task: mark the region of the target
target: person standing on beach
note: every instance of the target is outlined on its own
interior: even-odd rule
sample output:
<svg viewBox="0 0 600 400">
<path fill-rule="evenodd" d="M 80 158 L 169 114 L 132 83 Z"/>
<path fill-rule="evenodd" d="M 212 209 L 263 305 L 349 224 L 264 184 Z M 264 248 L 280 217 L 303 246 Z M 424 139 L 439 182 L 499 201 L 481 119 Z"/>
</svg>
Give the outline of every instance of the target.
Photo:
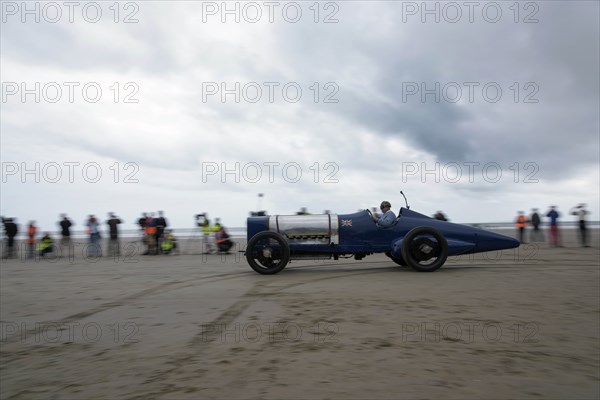
<svg viewBox="0 0 600 400">
<path fill-rule="evenodd" d="M 60 242 L 62 246 L 69 246 L 70 244 L 70 228 L 72 225 L 72 223 L 67 217 L 64 213 L 60 215 L 61 220 L 57 223 L 61 228 L 61 242 Z"/>
<path fill-rule="evenodd" d="M 4 258 L 10 258 L 14 257 L 14 248 L 15 238 L 18 232 L 18 227 L 13 218 L 5 218 L 7 219 L 2 218 L 2 220 L 7 240 L 6 246 L 7 246 L 5 251 Z"/>
<path fill-rule="evenodd" d="M 209 254 L 214 252 L 212 242 L 211 244 L 210 236 L 212 232 L 212 227 L 211 227 L 209 218 L 207 213 L 206 213 L 196 215 L 197 222 L 197 226 L 201 228 L 202 234 L 202 250 L 203 254 Z"/>
<path fill-rule="evenodd" d="M 551 206 L 550 209 L 546 215 L 550 220 L 549 234 L 550 238 L 550 242 L 551 246 L 556 247 L 562 247 L 561 242 L 560 233 L 558 223 L 558 219 L 560 215 L 556 210 L 556 206 Z"/>
<path fill-rule="evenodd" d="M 146 213 L 142 213 L 142 216 L 138 219 L 137 223 L 140 228 L 141 235 L 142 239 L 142 241 L 144 240 L 145 230 L 147 218 L 147 214 Z"/>
<path fill-rule="evenodd" d="M 100 235 L 99 222 L 93 214 L 90 214 L 86 223 L 87 228 L 87 232 L 89 235 L 89 241 L 87 255 L 90 257 L 101 257 Z"/>
<path fill-rule="evenodd" d="M 154 218 L 154 213 L 150 213 L 146 221 L 145 230 L 146 235 L 147 251 L 142 255 L 155 255 L 159 253 L 156 247 L 156 234 L 157 230 L 156 225 L 156 218 Z"/>
<path fill-rule="evenodd" d="M 109 212 L 109 220 L 106 222 L 109 227 L 109 235 L 108 252 L 109 256 L 113 256 L 118 257 L 120 256 L 120 245 L 119 238 L 118 225 L 123 222 L 118 218 L 117 218 L 113 212 Z"/>
<path fill-rule="evenodd" d="M 142 254 L 148 254 L 148 239 L 146 233 L 146 231 L 147 213 L 142 213 L 142 215 L 137 221 L 137 223 L 140 228 L 140 240 L 142 244 L 146 246 L 146 251 Z"/>
<path fill-rule="evenodd" d="M 587 244 L 588 240 L 588 236 L 586 222 L 586 215 L 590 213 L 585 209 L 586 205 L 582 203 L 575 207 L 570 210 L 570 214 L 577 216 L 578 220 L 579 230 L 579 236 L 582 247 L 591 247 Z"/>
<path fill-rule="evenodd" d="M 162 252 L 161 241 L 162 241 L 165 229 L 168 225 L 167 221 L 166 220 L 163 215 L 163 211 L 158 211 L 158 216 L 156 219 L 156 230 L 155 243 L 157 254 L 163 253 Z"/>
<path fill-rule="evenodd" d="M 525 216 L 523 211 L 518 211 L 518 215 L 515 220 L 515 227 L 517 228 L 518 232 L 519 240 L 521 243 L 525 243 L 524 239 L 525 237 L 525 229 L 527 225 L 528 221 L 526 216 Z"/>
<path fill-rule="evenodd" d="M 537 208 L 532 208 L 532 214 L 530 218 L 531 224 L 533 228 L 530 237 L 530 242 L 544 242 L 544 237 L 543 233 L 540 228 L 541 223 L 541 219 Z"/>
<path fill-rule="evenodd" d="M 28 258 L 33 258 L 35 254 L 35 248 L 36 240 L 37 228 L 35 225 L 35 221 L 30 221 L 27 232 L 28 237 L 27 241 L 28 247 Z"/>
</svg>

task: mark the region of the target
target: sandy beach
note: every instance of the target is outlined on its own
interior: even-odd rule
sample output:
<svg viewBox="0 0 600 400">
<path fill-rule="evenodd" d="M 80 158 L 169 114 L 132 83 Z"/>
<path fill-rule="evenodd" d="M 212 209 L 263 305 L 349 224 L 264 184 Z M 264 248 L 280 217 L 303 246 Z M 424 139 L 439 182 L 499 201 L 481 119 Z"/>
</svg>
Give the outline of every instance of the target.
<svg viewBox="0 0 600 400">
<path fill-rule="evenodd" d="M 333 399 L 405 399 L 428 398 L 463 399 L 596 399 L 600 394 L 600 250 L 598 229 L 592 232 L 592 248 L 578 248 L 575 229 L 563 231 L 565 248 L 549 248 L 546 243 L 524 245 L 515 250 L 452 258 L 435 273 L 420 273 L 398 266 L 381 254 L 357 260 L 291 262 L 280 274 L 265 277 L 252 271 L 240 253 L 202 256 L 198 239 L 181 241 L 182 255 L 143 256 L 138 243 L 124 244 L 123 257 L 84 258 L 83 243 L 57 258 L 27 260 L 25 256 L 2 261 L 0 272 L 0 370 L 2 399 L 194 399 L 198 398 Z"/>
</svg>

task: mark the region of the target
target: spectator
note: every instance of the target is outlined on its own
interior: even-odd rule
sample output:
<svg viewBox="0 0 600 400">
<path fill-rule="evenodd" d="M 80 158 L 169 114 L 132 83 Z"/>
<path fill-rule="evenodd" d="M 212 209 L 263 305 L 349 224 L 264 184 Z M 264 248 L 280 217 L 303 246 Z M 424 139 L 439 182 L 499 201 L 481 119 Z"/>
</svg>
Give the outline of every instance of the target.
<svg viewBox="0 0 600 400">
<path fill-rule="evenodd" d="M 4 254 L 4 258 L 11 258 L 15 256 L 14 246 L 15 242 L 15 238 L 18 232 L 18 227 L 13 218 L 8 218 L 6 219 L 2 218 L 3 223 L 6 236 L 6 248 Z"/>
<path fill-rule="evenodd" d="M 558 223 L 558 219 L 560 215 L 556 209 L 556 206 L 551 206 L 549 210 L 546 215 L 550 220 L 549 234 L 550 238 L 550 245 L 554 247 L 562 247 L 559 227 Z"/>
<path fill-rule="evenodd" d="M 215 235 L 215 241 L 219 252 L 223 252 L 228 254 L 230 249 L 233 245 L 233 243 L 230 239 L 230 237 L 226 230 L 224 226 L 222 226 L 219 219 L 217 219 L 214 227 Z"/>
<path fill-rule="evenodd" d="M 114 213 L 110 212 L 109 217 L 107 224 L 109 227 L 109 233 L 108 252 L 109 256 L 120 257 L 120 245 L 119 236 L 118 225 L 122 223 L 120 219 L 116 217 Z"/>
<path fill-rule="evenodd" d="M 160 245 L 164 232 L 165 228 L 169 225 L 163 215 L 163 211 L 158 211 L 158 216 L 156 219 L 156 232 L 155 241 L 156 241 L 155 245 L 157 250 L 157 254 L 163 251 Z"/>
<path fill-rule="evenodd" d="M 28 246 L 28 258 L 33 258 L 35 254 L 35 248 L 36 240 L 37 228 L 35 225 L 35 221 L 30 221 L 28 228 L 27 234 L 28 236 L 27 242 Z"/>
<path fill-rule="evenodd" d="M 52 237 L 50 236 L 48 232 L 44 232 L 44 234 L 40 241 L 40 242 L 37 248 L 38 251 L 40 256 L 43 257 L 47 254 L 53 252 L 53 249 L 54 245 Z"/>
<path fill-rule="evenodd" d="M 87 232 L 89 235 L 89 241 L 87 253 L 88 257 L 101 257 L 102 253 L 101 249 L 100 240 L 101 236 L 100 231 L 100 226 L 99 222 L 93 214 L 90 214 L 86 223 L 87 228 Z"/>
<path fill-rule="evenodd" d="M 531 242 L 544 242 L 544 236 L 542 231 L 540 228 L 541 223 L 541 219 L 537 208 L 532 208 L 532 214 L 530 218 L 531 224 L 533 228 L 531 232 L 530 237 Z"/>
<path fill-rule="evenodd" d="M 70 233 L 70 227 L 73 225 L 71 221 L 67 218 L 66 214 L 62 214 L 60 215 L 61 219 L 58 223 L 61 228 L 61 245 L 64 246 L 70 246 L 71 242 Z"/>
<path fill-rule="evenodd" d="M 515 227 L 517 228 L 518 232 L 519 240 L 521 243 L 525 243 L 524 239 L 525 237 L 525 231 L 528 221 L 526 216 L 525 216 L 523 211 L 518 211 L 518 215 L 515 220 Z"/>
<path fill-rule="evenodd" d="M 586 205 L 582 203 L 577 206 L 572 208 L 570 211 L 571 214 L 577 216 L 579 228 L 579 236 L 582 247 L 591 247 L 587 244 L 588 242 L 588 235 L 586 223 L 586 215 L 590 213 L 585 209 Z"/>
<path fill-rule="evenodd" d="M 139 218 L 137 222 L 138 226 L 140 227 L 141 239 L 142 242 L 145 242 L 145 232 L 147 217 L 148 219 L 147 213 L 142 213 L 142 217 Z"/>
<path fill-rule="evenodd" d="M 207 213 L 206 213 L 196 215 L 197 222 L 197 226 L 201 228 L 202 234 L 202 250 L 203 254 L 209 254 L 214 252 L 213 245 L 210 240 L 210 236 L 212 232 L 212 228 L 210 225 L 210 221 Z"/>
<path fill-rule="evenodd" d="M 147 250 L 143 255 L 156 255 L 158 251 L 156 244 L 157 244 L 156 239 L 156 234 L 157 230 L 156 223 L 156 218 L 154 218 L 154 213 L 151 213 L 146 220 L 145 229 L 146 234 L 145 239 L 146 237 Z"/>
<path fill-rule="evenodd" d="M 176 237 L 173 235 L 172 230 L 166 230 L 164 236 L 164 237 L 161 243 L 161 249 L 163 254 L 169 254 L 178 250 L 177 241 Z"/>
</svg>

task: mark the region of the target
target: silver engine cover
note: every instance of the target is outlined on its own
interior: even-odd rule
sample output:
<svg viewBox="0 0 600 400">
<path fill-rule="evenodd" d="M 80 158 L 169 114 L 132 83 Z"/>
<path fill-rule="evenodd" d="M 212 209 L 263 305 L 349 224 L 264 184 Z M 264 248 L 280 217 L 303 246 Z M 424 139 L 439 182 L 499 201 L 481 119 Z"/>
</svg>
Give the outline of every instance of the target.
<svg viewBox="0 0 600 400">
<path fill-rule="evenodd" d="M 337 214 L 318 214 L 316 215 L 278 215 L 269 217 L 269 230 L 279 233 L 287 237 L 290 243 L 299 244 L 339 244 L 339 227 Z"/>
</svg>

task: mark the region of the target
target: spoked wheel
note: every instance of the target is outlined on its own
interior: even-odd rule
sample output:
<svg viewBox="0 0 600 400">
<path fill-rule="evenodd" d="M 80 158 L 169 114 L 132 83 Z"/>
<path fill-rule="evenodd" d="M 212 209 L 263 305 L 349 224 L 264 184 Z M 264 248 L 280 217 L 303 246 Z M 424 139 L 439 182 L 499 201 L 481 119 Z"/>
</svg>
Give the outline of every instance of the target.
<svg viewBox="0 0 600 400">
<path fill-rule="evenodd" d="M 249 240 L 245 254 L 248 262 L 252 269 L 261 274 L 275 274 L 282 270 L 288 264 L 290 257 L 289 245 L 286 238 L 275 232 L 265 231 L 257 234 Z"/>
<path fill-rule="evenodd" d="M 403 258 L 407 265 L 420 272 L 431 272 L 440 268 L 445 262 L 448 256 L 448 247 L 447 242 L 443 235 L 433 228 L 427 227 L 417 227 L 408 232 L 403 241 L 401 250 Z"/>
</svg>

